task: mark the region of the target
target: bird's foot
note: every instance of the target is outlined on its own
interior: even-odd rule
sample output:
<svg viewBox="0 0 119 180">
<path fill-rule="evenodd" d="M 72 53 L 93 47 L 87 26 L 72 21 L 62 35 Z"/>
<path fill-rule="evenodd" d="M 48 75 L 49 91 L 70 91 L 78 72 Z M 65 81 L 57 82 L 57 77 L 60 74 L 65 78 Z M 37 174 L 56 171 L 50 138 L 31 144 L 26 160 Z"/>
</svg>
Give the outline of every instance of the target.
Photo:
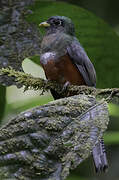
<svg viewBox="0 0 119 180">
<path fill-rule="evenodd" d="M 51 82 L 49 79 L 45 79 L 47 80 L 44 80 L 44 85 L 42 86 L 42 90 L 40 94 L 40 95 L 44 95 L 44 93 L 48 86 L 48 83 Z"/>
<path fill-rule="evenodd" d="M 70 84 L 69 80 L 68 82 L 67 80 L 63 86 L 61 93 L 61 94 L 66 92 Z"/>
</svg>

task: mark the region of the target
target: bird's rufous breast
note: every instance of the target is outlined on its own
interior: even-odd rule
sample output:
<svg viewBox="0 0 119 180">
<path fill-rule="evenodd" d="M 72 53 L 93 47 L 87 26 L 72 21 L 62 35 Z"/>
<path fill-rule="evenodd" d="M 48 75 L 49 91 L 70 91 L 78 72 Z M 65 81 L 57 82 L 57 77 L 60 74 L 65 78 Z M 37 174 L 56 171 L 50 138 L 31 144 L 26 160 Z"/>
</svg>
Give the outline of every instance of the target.
<svg viewBox="0 0 119 180">
<path fill-rule="evenodd" d="M 56 81 L 58 83 L 65 84 L 67 81 L 71 83 L 69 84 L 76 85 L 84 85 L 86 84 L 82 76 L 76 66 L 73 64 L 71 59 L 68 54 L 65 55 L 57 58 L 57 60 L 55 54 L 49 52 L 48 54 L 48 52 L 41 56 L 41 64 L 45 72 L 47 79 Z"/>
</svg>

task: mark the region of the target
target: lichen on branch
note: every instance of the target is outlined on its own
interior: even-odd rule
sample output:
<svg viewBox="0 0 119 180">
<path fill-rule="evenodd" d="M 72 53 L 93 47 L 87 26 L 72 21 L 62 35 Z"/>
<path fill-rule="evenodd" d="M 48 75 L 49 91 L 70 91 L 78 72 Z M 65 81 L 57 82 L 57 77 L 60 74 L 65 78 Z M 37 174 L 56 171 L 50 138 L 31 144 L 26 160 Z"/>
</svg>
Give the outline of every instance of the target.
<svg viewBox="0 0 119 180">
<path fill-rule="evenodd" d="M 0 179 L 5 180 L 9 178 L 11 180 L 15 179 L 24 180 L 45 180 L 64 180 L 68 175 L 70 170 L 75 168 L 91 154 L 93 148 L 97 143 L 103 135 L 103 134 L 107 127 L 109 120 L 108 109 L 107 104 L 104 100 L 98 101 L 92 96 L 82 95 L 78 95 L 53 101 L 45 105 L 34 108 L 21 113 L 15 117 L 0 129 Z"/>
<path fill-rule="evenodd" d="M 41 94 L 45 93 L 44 92 L 52 89 L 56 91 L 60 94 L 62 91 L 63 86 L 60 84 L 58 84 L 54 81 L 45 80 L 41 78 L 37 77 L 39 78 L 34 77 L 31 75 L 23 72 L 17 71 L 10 67 L 8 68 L 4 68 L 0 69 L 0 75 L 10 76 L 15 78 L 16 84 L 21 84 L 19 85 L 24 86 L 24 89 L 25 91 L 30 89 L 35 90 L 41 90 L 42 92 Z M 111 102 L 119 104 L 119 88 L 113 88 L 101 89 L 97 89 L 93 87 L 83 86 L 77 86 L 71 85 L 67 87 L 67 93 L 64 92 L 64 97 L 66 97 L 68 93 L 71 94 L 76 95 L 80 94 L 91 95 L 95 96 L 95 97 L 100 99 L 104 98 L 109 102 Z"/>
</svg>

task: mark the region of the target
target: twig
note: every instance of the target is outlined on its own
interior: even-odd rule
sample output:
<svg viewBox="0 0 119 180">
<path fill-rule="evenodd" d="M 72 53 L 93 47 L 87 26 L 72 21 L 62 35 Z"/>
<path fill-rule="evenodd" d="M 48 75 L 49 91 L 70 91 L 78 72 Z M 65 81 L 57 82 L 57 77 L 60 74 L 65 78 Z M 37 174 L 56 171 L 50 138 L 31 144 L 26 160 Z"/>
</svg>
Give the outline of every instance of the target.
<svg viewBox="0 0 119 180">
<path fill-rule="evenodd" d="M 8 68 L 3 68 L 0 70 L 0 74 L 3 75 L 5 75 L 15 77 L 16 82 L 21 85 L 24 86 L 24 91 L 31 89 L 34 90 L 42 90 L 41 96 L 45 91 L 47 91 L 52 89 L 54 90 L 58 93 L 60 94 L 62 91 L 62 86 L 61 84 L 57 84 L 55 81 L 51 81 L 45 80 L 41 78 L 37 78 L 32 76 L 32 75 L 22 72 L 18 71 L 16 71 L 10 67 Z M 76 95 L 80 94 L 91 95 L 95 96 L 95 97 L 100 99 L 104 98 L 108 101 L 107 102 L 119 103 L 119 88 L 111 88 L 101 89 L 97 89 L 93 87 L 83 86 L 77 86 L 71 85 L 67 87 L 67 92 L 64 92 L 64 97 L 66 97 L 68 93 L 69 94 Z"/>
</svg>

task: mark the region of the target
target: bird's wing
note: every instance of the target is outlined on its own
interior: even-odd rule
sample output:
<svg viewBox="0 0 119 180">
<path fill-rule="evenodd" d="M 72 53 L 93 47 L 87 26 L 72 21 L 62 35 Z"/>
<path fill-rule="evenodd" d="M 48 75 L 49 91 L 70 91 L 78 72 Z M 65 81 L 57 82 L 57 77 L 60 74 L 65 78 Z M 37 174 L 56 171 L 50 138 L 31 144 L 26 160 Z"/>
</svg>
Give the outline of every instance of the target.
<svg viewBox="0 0 119 180">
<path fill-rule="evenodd" d="M 95 88 L 96 84 L 96 73 L 93 65 L 88 57 L 86 53 L 80 44 L 77 39 L 75 41 L 74 39 L 70 45 L 68 45 L 67 50 L 68 53 L 71 58 L 73 63 L 75 64 L 82 75 L 85 81 L 86 85 L 90 86 L 94 86 Z"/>
</svg>

